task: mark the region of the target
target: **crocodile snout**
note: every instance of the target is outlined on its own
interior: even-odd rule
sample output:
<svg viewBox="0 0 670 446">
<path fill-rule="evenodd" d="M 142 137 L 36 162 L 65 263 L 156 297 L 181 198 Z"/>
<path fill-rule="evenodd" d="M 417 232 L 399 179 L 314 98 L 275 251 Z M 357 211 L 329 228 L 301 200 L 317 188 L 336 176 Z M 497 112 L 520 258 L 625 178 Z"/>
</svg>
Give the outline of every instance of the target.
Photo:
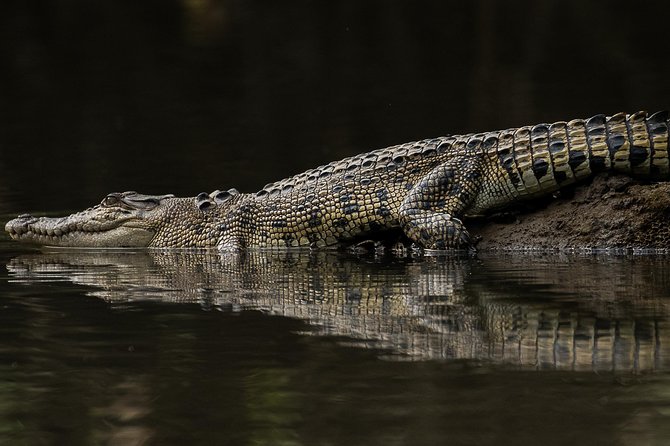
<svg viewBox="0 0 670 446">
<path fill-rule="evenodd" d="M 15 238 L 26 232 L 30 230 L 29 225 L 36 223 L 39 219 L 29 214 L 22 214 L 18 216 L 18 217 L 7 222 L 5 226 L 5 231 L 9 233 L 12 238 Z"/>
</svg>

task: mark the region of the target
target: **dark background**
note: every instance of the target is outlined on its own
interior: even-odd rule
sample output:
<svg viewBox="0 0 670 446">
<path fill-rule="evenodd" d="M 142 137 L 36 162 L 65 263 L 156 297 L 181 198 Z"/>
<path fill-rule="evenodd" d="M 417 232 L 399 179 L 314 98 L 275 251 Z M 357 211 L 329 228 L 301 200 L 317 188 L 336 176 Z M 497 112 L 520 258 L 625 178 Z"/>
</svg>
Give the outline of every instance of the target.
<svg viewBox="0 0 670 446">
<path fill-rule="evenodd" d="M 668 37 L 670 2 L 498 1 L 370 1 L 112 0 L 17 0 L 0 2 L 0 213 L 77 209 L 97 203 L 107 192 L 124 190 L 185 195 L 231 187 L 254 192 L 264 184 L 338 158 L 394 144 L 451 133 L 480 131 L 622 111 L 670 108 L 670 41 Z"/>
</svg>

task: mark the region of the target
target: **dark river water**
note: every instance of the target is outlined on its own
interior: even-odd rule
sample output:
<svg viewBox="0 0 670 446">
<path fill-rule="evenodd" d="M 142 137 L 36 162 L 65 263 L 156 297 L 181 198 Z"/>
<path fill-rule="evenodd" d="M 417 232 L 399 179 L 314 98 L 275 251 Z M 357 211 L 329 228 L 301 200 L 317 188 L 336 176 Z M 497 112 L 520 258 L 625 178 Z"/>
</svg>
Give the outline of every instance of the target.
<svg viewBox="0 0 670 446">
<path fill-rule="evenodd" d="M 484 445 L 553 444 L 664 445 L 670 441 L 670 257 L 538 254 L 392 258 L 330 252 L 254 253 L 233 257 L 209 253 L 146 251 L 40 251 L 17 245 L 0 233 L 0 445 Z M 667 2 L 644 3 L 563 1 L 471 2 L 392 1 L 284 2 L 218 0 L 68 1 L 1 1 L 0 12 L 0 226 L 17 214 L 58 215 L 97 204 L 108 192 L 125 190 L 186 196 L 233 187 L 252 193 L 264 184 L 349 155 L 394 144 L 451 133 L 475 132 L 616 112 L 670 108 Z"/>
<path fill-rule="evenodd" d="M 0 443 L 13 444 L 428 444 L 551 444 L 664 444 L 670 436 L 670 258 L 645 256 L 480 255 L 476 258 L 379 258 L 332 253 L 251 253 L 233 258 L 214 253 L 150 252 L 23 251 L 4 240 L 0 246 L 0 262 L 7 267 L 0 277 Z"/>
</svg>

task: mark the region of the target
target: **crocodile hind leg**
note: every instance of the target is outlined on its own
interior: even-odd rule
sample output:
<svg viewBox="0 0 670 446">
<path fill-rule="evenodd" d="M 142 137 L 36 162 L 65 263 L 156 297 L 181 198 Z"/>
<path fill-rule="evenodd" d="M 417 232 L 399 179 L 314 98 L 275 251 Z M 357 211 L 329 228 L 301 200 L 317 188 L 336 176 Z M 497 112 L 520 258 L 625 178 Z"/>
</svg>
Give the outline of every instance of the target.
<svg viewBox="0 0 670 446">
<path fill-rule="evenodd" d="M 411 189 L 399 208 L 399 220 L 403 230 L 409 238 L 424 248 L 440 250 L 449 249 L 467 249 L 471 247 L 470 237 L 459 217 L 475 199 L 482 181 L 480 159 L 470 156 L 466 156 L 436 167 Z"/>
</svg>

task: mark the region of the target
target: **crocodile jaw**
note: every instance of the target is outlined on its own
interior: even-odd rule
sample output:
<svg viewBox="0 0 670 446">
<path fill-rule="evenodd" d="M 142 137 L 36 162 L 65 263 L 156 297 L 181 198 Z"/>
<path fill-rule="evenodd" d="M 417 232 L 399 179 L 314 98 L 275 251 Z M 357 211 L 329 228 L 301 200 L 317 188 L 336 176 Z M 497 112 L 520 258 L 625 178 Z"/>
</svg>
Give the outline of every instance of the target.
<svg viewBox="0 0 670 446">
<path fill-rule="evenodd" d="M 153 230 L 134 224 L 133 219 L 120 217 L 113 219 L 96 219 L 92 211 L 84 211 L 67 217 L 59 218 L 35 217 L 28 215 L 23 215 L 8 222 L 5 227 L 11 238 L 18 241 L 46 246 L 96 248 L 121 247 L 147 247 L 155 234 Z"/>
</svg>

